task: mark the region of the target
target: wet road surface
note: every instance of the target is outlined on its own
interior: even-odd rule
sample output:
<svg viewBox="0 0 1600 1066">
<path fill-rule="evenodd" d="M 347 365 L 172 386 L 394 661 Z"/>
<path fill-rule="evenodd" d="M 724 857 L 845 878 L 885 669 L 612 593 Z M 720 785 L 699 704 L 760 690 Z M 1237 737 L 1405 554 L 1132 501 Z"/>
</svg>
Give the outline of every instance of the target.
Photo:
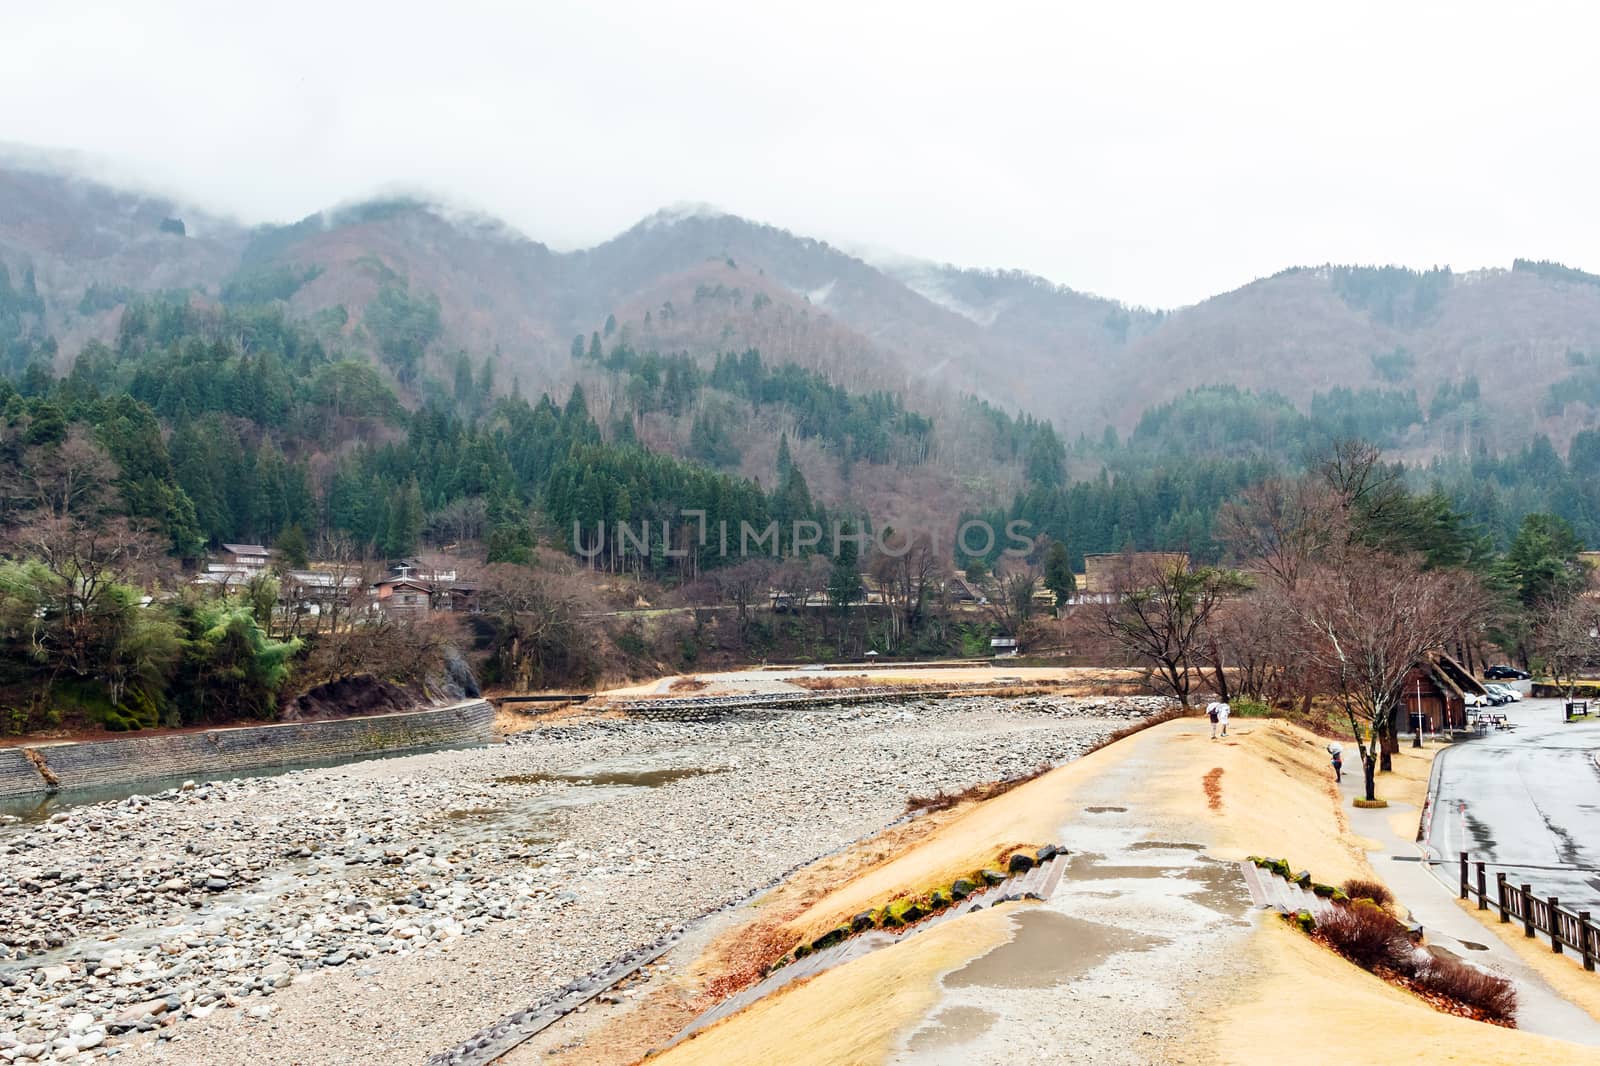
<svg viewBox="0 0 1600 1066">
<path fill-rule="evenodd" d="M 1529 884 L 1540 897 L 1557 896 L 1565 908 L 1600 912 L 1600 763 L 1600 722 L 1562 723 L 1562 701 L 1529 699 L 1499 709 L 1516 728 L 1455 745 L 1439 757 L 1436 799 L 1427 842 L 1443 860 L 1454 860 L 1462 850 L 1487 863 L 1490 882 L 1502 870 L 1513 884 Z"/>
</svg>

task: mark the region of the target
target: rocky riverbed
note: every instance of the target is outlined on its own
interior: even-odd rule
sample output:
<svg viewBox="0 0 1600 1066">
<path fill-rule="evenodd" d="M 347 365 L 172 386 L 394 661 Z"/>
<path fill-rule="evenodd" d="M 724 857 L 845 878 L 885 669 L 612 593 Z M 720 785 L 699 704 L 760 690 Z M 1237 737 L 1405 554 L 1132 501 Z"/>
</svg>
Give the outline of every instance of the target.
<svg viewBox="0 0 1600 1066">
<path fill-rule="evenodd" d="M 42 824 L 0 829 L 0 1059 L 18 1062 L 261 1062 L 417 1062 L 615 957 L 802 862 L 872 832 L 903 814 L 907 797 L 999 778 L 1074 757 L 1108 733 L 1161 707 L 1159 699 L 974 698 L 741 714 L 712 722 L 596 720 L 531 731 L 493 748 L 388 759 L 273 777 L 206 783 L 59 812 Z"/>
</svg>

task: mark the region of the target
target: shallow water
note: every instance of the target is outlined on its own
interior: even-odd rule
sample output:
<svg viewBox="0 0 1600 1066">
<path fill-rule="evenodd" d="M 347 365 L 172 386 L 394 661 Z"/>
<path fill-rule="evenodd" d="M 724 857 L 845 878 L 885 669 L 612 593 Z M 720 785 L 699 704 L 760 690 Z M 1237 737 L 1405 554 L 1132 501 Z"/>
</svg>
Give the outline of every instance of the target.
<svg viewBox="0 0 1600 1066">
<path fill-rule="evenodd" d="M 51 815 L 77 807 L 107 802 L 117 802 L 134 795 L 150 796 L 180 786 L 186 781 L 209 782 L 275 777 L 303 770 L 331 768 L 382 759 L 407 757 L 447 751 L 468 750 L 484 746 L 483 745 L 440 745 L 379 754 L 312 760 L 216 773 L 195 772 L 90 788 L 64 789 L 55 793 L 0 799 L 0 814 L 19 818 L 24 825 L 47 820 Z"/>
<path fill-rule="evenodd" d="M 1159 938 L 1041 908 L 1022 911 L 1014 915 L 1015 930 L 1013 938 L 944 978 L 946 988 L 978 987 L 995 988 L 1045 988 L 1072 981 L 1119 953 L 1148 950 L 1164 941 Z"/>
<path fill-rule="evenodd" d="M 631 769 L 585 772 L 551 773 L 528 773 L 502 776 L 494 779 L 497 784 L 531 784 L 558 782 L 594 786 L 613 786 L 655 788 L 680 780 L 720 772 L 719 770 L 699 767 L 676 767 L 638 770 Z"/>
<path fill-rule="evenodd" d="M 918 1030 L 909 1043 L 909 1051 L 924 1052 L 963 1044 L 981 1035 L 989 1029 L 998 1017 L 995 1013 L 977 1007 L 962 1005 L 952 1005 L 943 1009 L 924 1027 Z"/>
</svg>

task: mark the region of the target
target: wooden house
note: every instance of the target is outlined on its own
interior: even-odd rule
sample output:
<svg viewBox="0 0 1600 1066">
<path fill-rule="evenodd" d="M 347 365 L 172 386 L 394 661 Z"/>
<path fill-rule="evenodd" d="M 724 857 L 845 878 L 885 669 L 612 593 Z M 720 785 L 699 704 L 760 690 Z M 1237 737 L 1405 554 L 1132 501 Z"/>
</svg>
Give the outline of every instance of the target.
<svg viewBox="0 0 1600 1066">
<path fill-rule="evenodd" d="M 429 584 L 409 578 L 391 578 L 380 582 L 374 588 L 374 595 L 379 610 L 391 617 L 399 619 L 424 617 L 431 611 L 433 590 Z"/>
<path fill-rule="evenodd" d="M 434 607 L 456 613 L 476 614 L 481 612 L 481 589 L 475 582 L 458 581 L 453 584 L 439 589 L 435 592 Z"/>
<path fill-rule="evenodd" d="M 1188 566 L 1189 558 L 1187 552 L 1118 552 L 1086 554 L 1083 577 L 1078 586 L 1078 597 L 1091 601 L 1103 601 L 1138 584 L 1138 575 L 1156 568 L 1170 570 Z"/>
<path fill-rule="evenodd" d="M 221 544 L 217 561 L 224 567 L 245 570 L 263 570 L 270 565 L 271 557 L 268 548 L 258 544 Z"/>
<path fill-rule="evenodd" d="M 1394 709 L 1392 735 L 1412 732 L 1420 714 L 1426 732 L 1447 732 L 1453 729 L 1464 729 L 1467 725 L 1467 696 L 1486 697 L 1487 692 L 1465 667 L 1443 652 L 1432 652 L 1411 669 L 1403 683 L 1400 704 Z"/>
</svg>

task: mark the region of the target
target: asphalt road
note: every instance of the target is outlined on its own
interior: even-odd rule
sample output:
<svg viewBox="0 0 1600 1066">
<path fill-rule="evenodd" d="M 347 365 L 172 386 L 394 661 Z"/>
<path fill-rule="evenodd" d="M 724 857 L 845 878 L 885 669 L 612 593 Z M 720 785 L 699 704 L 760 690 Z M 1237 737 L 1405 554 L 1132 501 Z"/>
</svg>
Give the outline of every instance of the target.
<svg viewBox="0 0 1600 1066">
<path fill-rule="evenodd" d="M 1474 860 L 1486 861 L 1490 882 L 1502 869 L 1514 884 L 1529 884 L 1540 897 L 1556 895 L 1567 908 L 1600 912 L 1600 738 L 1600 721 L 1564 724 L 1561 700 L 1526 700 L 1499 708 L 1516 729 L 1456 744 L 1439 756 L 1435 800 L 1427 842 L 1442 860 L 1453 861 L 1463 849 Z"/>
</svg>

